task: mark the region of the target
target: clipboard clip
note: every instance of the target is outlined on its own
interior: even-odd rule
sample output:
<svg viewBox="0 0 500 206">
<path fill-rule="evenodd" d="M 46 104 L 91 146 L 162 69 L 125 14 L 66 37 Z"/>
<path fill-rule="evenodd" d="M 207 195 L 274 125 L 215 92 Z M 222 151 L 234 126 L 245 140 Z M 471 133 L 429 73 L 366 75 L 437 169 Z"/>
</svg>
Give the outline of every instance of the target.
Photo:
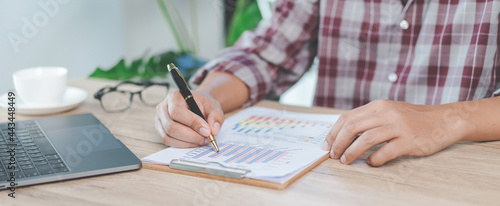
<svg viewBox="0 0 500 206">
<path fill-rule="evenodd" d="M 182 170 L 202 173 L 220 176 L 238 179 L 243 179 L 247 173 L 251 172 L 251 170 L 244 169 L 225 166 L 217 162 L 200 162 L 178 159 L 173 159 L 170 163 L 169 167 L 173 169 L 177 169 Z"/>
</svg>

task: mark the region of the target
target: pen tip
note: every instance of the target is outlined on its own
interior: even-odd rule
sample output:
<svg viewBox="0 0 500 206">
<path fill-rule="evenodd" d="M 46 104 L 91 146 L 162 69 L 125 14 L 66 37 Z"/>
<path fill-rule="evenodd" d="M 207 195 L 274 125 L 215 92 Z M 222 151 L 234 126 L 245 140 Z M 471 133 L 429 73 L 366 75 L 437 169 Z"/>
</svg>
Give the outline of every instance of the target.
<svg viewBox="0 0 500 206">
<path fill-rule="evenodd" d="M 217 153 L 220 151 L 220 150 L 215 139 L 211 133 L 209 136 L 210 137 L 208 137 L 213 147 Z"/>
<path fill-rule="evenodd" d="M 170 65 L 169 63 L 167 67 L 169 72 L 176 67 L 173 63 L 170 63 Z"/>
</svg>

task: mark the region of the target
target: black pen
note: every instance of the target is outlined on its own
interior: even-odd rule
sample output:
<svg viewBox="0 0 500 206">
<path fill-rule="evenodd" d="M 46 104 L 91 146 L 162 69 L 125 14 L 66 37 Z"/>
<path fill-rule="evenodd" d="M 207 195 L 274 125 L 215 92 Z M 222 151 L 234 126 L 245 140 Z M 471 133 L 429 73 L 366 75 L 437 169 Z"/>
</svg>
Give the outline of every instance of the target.
<svg viewBox="0 0 500 206">
<path fill-rule="evenodd" d="M 168 71 L 171 73 L 172 77 L 179 89 L 181 94 L 188 105 L 188 106 L 192 112 L 196 114 L 206 121 L 206 120 L 196 103 L 193 97 L 189 87 L 186 82 L 177 68 L 174 64 L 170 63 L 168 66 Z M 210 142 L 216 151 L 217 152 L 219 152 L 219 148 L 215 139 L 213 135 L 211 134 L 207 137 Z"/>
</svg>

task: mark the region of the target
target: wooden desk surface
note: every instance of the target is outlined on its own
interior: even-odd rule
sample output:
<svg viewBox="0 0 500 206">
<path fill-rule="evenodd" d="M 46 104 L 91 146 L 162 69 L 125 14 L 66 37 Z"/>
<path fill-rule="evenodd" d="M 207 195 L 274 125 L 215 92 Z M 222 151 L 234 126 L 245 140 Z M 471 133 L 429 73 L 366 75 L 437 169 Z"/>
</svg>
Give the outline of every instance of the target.
<svg viewBox="0 0 500 206">
<path fill-rule="evenodd" d="M 500 205 L 500 141 L 496 142 L 464 142 L 455 144 L 437 154 L 427 157 L 401 157 L 381 167 L 370 167 L 364 161 L 374 150 L 369 151 L 351 165 L 343 165 L 337 160 L 329 159 L 284 190 L 275 190 L 208 179 L 143 169 L 136 171 L 26 187 L 16 189 L 16 199 L 9 198 L 7 190 L 0 191 L 0 205 L 165 205 L 311 205 L 405 205 Z M 69 85 L 85 89 L 89 93 L 89 97 L 79 108 L 62 114 L 70 114 L 90 112 L 100 119 L 111 131 L 121 141 L 140 158 L 166 148 L 157 135 L 154 126 L 155 109 L 143 106 L 139 101 L 135 102 L 130 110 L 116 114 L 110 114 L 103 112 L 98 102 L 91 97 L 95 91 L 106 85 L 114 85 L 116 82 L 94 79 L 71 80 Z M 281 105 L 275 102 L 263 101 L 257 105 L 283 110 L 318 113 L 337 113 L 342 111 L 325 108 L 304 108 Z M 0 119 L 5 121 L 7 113 L 5 109 L 0 109 Z M 35 117 L 18 116 L 18 119 L 29 119 Z"/>
</svg>

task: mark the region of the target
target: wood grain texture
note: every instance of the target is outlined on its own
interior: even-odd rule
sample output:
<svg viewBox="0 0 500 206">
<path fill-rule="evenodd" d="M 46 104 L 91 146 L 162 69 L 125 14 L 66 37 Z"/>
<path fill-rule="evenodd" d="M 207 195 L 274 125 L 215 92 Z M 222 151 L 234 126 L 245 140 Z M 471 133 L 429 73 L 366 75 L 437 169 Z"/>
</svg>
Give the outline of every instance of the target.
<svg viewBox="0 0 500 206">
<path fill-rule="evenodd" d="M 305 205 L 500 205 L 500 141 L 495 142 L 463 142 L 457 143 L 431 156 L 425 157 L 400 157 L 380 167 L 372 167 L 365 164 L 366 159 L 376 148 L 371 149 L 351 165 L 343 165 L 338 160 L 328 159 L 284 190 L 276 190 L 210 179 L 146 169 L 136 171 L 26 187 L 17 189 L 17 199 L 7 197 L 8 191 L 0 191 L 0 205 L 144 205 Z M 143 106 L 139 101 L 135 101 L 131 109 L 122 113 L 110 114 L 103 112 L 98 101 L 93 99 L 92 94 L 103 86 L 117 84 L 111 81 L 92 79 L 79 79 L 70 81 L 69 85 L 85 89 L 89 93 L 89 97 L 79 108 L 62 114 L 73 114 L 91 112 L 109 128 L 111 132 L 140 158 L 166 148 L 157 135 L 154 126 L 155 108 Z M 339 113 L 343 111 L 319 107 L 307 108 L 281 105 L 275 102 L 263 101 L 257 105 L 288 111 L 319 113 Z M 0 108 L 0 121 L 6 120 L 7 111 Z M 18 116 L 18 119 L 29 119 L 37 117 Z"/>
<path fill-rule="evenodd" d="M 214 175 L 176 169 L 173 169 L 165 165 L 162 165 L 144 162 L 142 164 L 142 168 L 174 173 L 179 174 L 188 175 L 198 177 L 208 178 L 218 180 L 249 185 L 268 188 L 273 189 L 285 189 L 301 177 L 309 172 L 330 157 L 326 154 L 315 162 L 306 168 L 289 180 L 282 184 L 260 180 L 247 178 L 239 179 L 232 178 Z"/>
</svg>

